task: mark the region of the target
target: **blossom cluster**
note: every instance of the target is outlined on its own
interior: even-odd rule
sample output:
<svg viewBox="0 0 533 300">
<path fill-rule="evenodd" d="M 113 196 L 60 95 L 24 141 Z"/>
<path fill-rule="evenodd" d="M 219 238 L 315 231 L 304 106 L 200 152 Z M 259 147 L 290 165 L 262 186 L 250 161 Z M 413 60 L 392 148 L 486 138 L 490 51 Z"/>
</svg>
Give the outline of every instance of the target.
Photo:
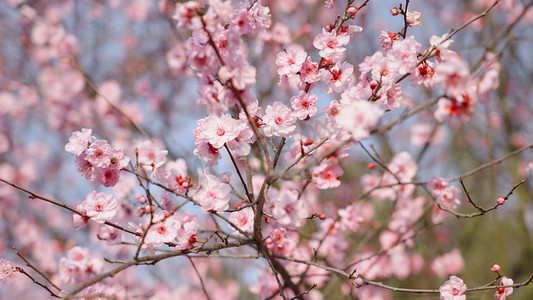
<svg viewBox="0 0 533 300">
<path fill-rule="evenodd" d="M 67 257 L 62 257 L 59 262 L 59 273 L 61 280 L 67 283 L 80 283 L 88 280 L 98 275 L 103 271 L 104 261 L 99 257 L 90 253 L 90 249 L 76 246 L 67 251 Z"/>
<path fill-rule="evenodd" d="M 99 185 L 103 185 L 107 187 L 113 186 L 118 182 L 120 175 L 120 170 L 126 167 L 130 161 L 129 157 L 125 156 L 122 150 L 112 148 L 106 140 L 99 140 L 92 136 L 92 130 L 83 128 L 81 132 L 79 131 L 74 132 L 65 146 L 65 150 L 73 154 L 75 158 L 75 162 L 78 168 L 78 172 L 83 175 L 89 180 L 94 182 Z"/>
</svg>

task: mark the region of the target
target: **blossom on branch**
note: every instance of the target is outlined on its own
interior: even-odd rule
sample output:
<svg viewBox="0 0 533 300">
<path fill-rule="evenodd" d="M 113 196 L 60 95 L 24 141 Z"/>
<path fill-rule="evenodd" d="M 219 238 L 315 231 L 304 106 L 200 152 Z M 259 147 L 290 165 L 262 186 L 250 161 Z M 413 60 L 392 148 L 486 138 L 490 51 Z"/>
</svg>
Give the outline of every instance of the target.
<svg viewBox="0 0 533 300">
<path fill-rule="evenodd" d="M 440 293 L 440 300 L 465 300 L 466 298 L 465 291 L 466 293 L 467 288 L 462 279 L 455 276 L 451 276 L 449 280 L 444 283 L 439 289 Z"/>
</svg>

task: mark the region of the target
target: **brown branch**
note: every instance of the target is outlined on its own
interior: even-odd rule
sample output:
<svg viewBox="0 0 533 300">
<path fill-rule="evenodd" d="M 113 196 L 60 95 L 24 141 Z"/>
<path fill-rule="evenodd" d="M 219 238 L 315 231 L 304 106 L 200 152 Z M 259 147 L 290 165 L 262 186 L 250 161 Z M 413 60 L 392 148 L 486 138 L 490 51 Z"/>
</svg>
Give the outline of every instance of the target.
<svg viewBox="0 0 533 300">
<path fill-rule="evenodd" d="M 485 169 L 493 166 L 502 162 L 507 159 L 524 151 L 525 150 L 533 148 L 533 144 L 532 144 L 525 146 L 514 151 L 496 160 L 491 161 L 476 168 L 472 170 L 462 174 L 449 180 L 450 182 L 457 181 L 461 178 L 465 178 L 473 175 Z"/>
<path fill-rule="evenodd" d="M 49 198 L 43 196 L 33 192 L 19 185 L 1 178 L 0 177 L 0 182 L 3 182 L 13 187 L 30 195 L 29 198 L 34 199 L 39 199 L 57 206 L 61 207 L 81 216 L 83 218 L 89 218 L 87 215 L 79 211 L 64 203 L 58 202 Z M 134 235 L 138 234 L 126 228 L 111 222 L 105 220 L 105 224 Z"/>
<path fill-rule="evenodd" d="M 199 279 L 201 286 L 202 289 L 207 299 L 208 300 L 210 300 L 210 298 L 205 286 L 204 282 L 201 275 L 200 274 L 193 261 L 191 257 L 189 256 L 187 257 L 191 264 L 193 268 Z"/>
<path fill-rule="evenodd" d="M 17 256 L 19 256 L 26 264 L 29 267 L 39 274 L 42 277 L 53 287 L 59 291 L 61 291 L 61 287 L 60 289 L 56 284 L 53 283 L 49 277 L 36 267 L 32 264 L 17 250 L 15 246 L 13 246 L 13 249 Z"/>
<path fill-rule="evenodd" d="M 474 202 L 469 199 L 470 203 L 474 205 L 479 211 L 480 212 L 468 214 L 463 214 L 452 210 L 447 207 L 439 201 L 437 199 L 433 199 L 437 202 L 438 207 L 442 210 L 448 212 L 458 218 L 471 218 L 481 216 L 489 212 L 497 209 L 497 208 L 501 205 L 497 204 L 488 209 L 485 209 L 474 204 Z M 512 189 L 508 192 L 506 196 L 503 197 L 506 201 L 512 193 L 522 184 L 527 180 L 525 178 L 518 183 L 514 185 Z M 467 197 L 469 198 L 469 194 L 467 192 Z"/>
<path fill-rule="evenodd" d="M 140 257 L 136 260 L 133 260 L 123 264 L 84 283 L 60 299 L 70 299 L 75 298 L 76 294 L 88 287 L 109 277 L 111 277 L 128 268 L 135 265 L 153 265 L 162 260 L 173 257 L 180 256 L 192 253 L 194 254 L 202 252 L 208 254 L 215 251 L 227 248 L 239 247 L 253 243 L 253 240 L 248 239 L 242 240 L 230 241 L 226 243 L 217 244 L 210 246 L 206 246 L 204 245 L 190 249 L 184 250 L 180 250 L 154 255 Z"/>
<path fill-rule="evenodd" d="M 48 286 L 40 282 L 35 279 L 22 268 L 20 267 L 15 267 L 15 271 L 16 270 L 28 277 L 34 283 L 48 291 L 52 297 L 59 298 L 59 296 L 52 291 Z"/>
</svg>

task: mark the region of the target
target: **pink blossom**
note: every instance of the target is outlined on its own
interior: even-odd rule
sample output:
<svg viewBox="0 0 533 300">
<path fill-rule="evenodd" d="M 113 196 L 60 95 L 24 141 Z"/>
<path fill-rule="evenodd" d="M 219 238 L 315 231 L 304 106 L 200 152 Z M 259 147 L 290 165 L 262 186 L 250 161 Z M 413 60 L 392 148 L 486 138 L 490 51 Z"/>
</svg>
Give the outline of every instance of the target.
<svg viewBox="0 0 533 300">
<path fill-rule="evenodd" d="M 338 92 L 342 92 L 347 89 L 348 85 L 352 82 L 353 79 L 352 74 L 354 69 L 352 65 L 344 61 L 340 66 L 338 63 L 333 68 L 329 68 L 327 72 L 323 72 L 324 79 L 327 80 L 328 88 L 327 92 L 329 93 L 333 91 Z"/>
<path fill-rule="evenodd" d="M 449 39 L 449 34 L 447 33 L 440 37 L 436 36 L 431 36 L 430 41 L 429 41 L 431 46 L 435 48 L 434 52 L 438 62 L 442 62 L 442 58 L 450 56 L 454 52 L 448 48 L 453 41 L 454 40 Z"/>
<path fill-rule="evenodd" d="M 238 157 L 245 156 L 249 154 L 251 148 L 250 144 L 255 140 L 255 137 L 253 131 L 249 125 L 247 121 L 240 121 L 240 130 L 238 136 L 233 140 L 228 143 L 228 147 L 233 155 Z"/>
<path fill-rule="evenodd" d="M 509 296 L 513 293 L 513 289 L 512 287 L 509 287 L 505 288 L 498 288 L 495 293 L 494 295 L 495 299 L 500 300 L 506 300 L 508 295 Z M 503 276 L 500 285 L 513 285 L 514 283 L 513 279 Z"/>
<path fill-rule="evenodd" d="M 335 61 L 340 59 L 346 50 L 343 46 L 347 45 L 350 39 L 349 35 L 337 35 L 335 31 L 330 32 L 323 28 L 322 33 L 317 35 L 313 41 L 313 46 L 319 50 L 320 56 L 327 59 L 331 59 Z"/>
<path fill-rule="evenodd" d="M 342 108 L 342 107 L 338 100 L 332 100 L 329 105 L 327 105 L 323 107 L 323 111 L 327 116 L 328 118 L 333 119 L 338 115 Z"/>
<path fill-rule="evenodd" d="M 457 98 L 468 92 L 472 82 L 472 78 L 467 65 L 463 59 L 455 54 L 453 54 L 446 57 L 446 59 L 435 68 L 436 77 L 435 81 L 438 83 L 442 83 L 446 93 L 451 96 Z"/>
<path fill-rule="evenodd" d="M 187 50 L 186 45 L 181 43 L 175 43 L 177 44 L 166 53 L 166 60 L 170 68 L 176 72 L 176 74 L 183 74 L 183 73 L 187 74 L 188 69 L 186 67 L 187 58 L 186 54 Z"/>
<path fill-rule="evenodd" d="M 334 6 L 335 2 L 335 0 L 325 0 L 324 7 L 327 8 L 332 8 Z"/>
<path fill-rule="evenodd" d="M 455 209 L 460 204 L 460 200 L 455 197 L 460 194 L 461 191 L 456 187 L 450 185 L 447 179 L 435 176 L 430 179 L 426 185 L 432 196 L 438 201 L 450 208 Z"/>
<path fill-rule="evenodd" d="M 93 138 L 91 135 L 93 130 L 84 128 L 80 131 L 77 131 L 73 133 L 69 139 L 69 143 L 65 144 L 65 150 L 75 155 L 79 155 L 85 151 L 90 145 Z"/>
<path fill-rule="evenodd" d="M 435 257 L 430 264 L 430 270 L 434 273 L 441 277 L 461 272 L 464 268 L 464 261 L 462 256 L 458 249 L 455 249 L 450 252 L 441 256 Z"/>
<path fill-rule="evenodd" d="M 179 193 L 185 193 L 189 189 L 190 185 L 190 177 L 188 177 L 188 171 L 187 164 L 185 160 L 181 158 L 167 163 L 164 170 L 162 169 L 156 174 L 156 178 L 161 181 L 166 183 L 167 187 L 172 189 Z"/>
<path fill-rule="evenodd" d="M 411 83 L 411 86 L 416 86 L 422 84 L 426 87 L 432 88 L 435 84 L 435 63 L 426 60 L 419 64 L 416 68 L 415 72 L 414 72 L 409 75 L 409 79 Z"/>
<path fill-rule="evenodd" d="M 0 282 L 12 276 L 14 268 L 11 263 L 11 262 L 2 258 L 0 260 Z"/>
<path fill-rule="evenodd" d="M 261 5 L 261 1 L 256 1 L 252 6 L 250 10 L 249 10 L 251 14 L 254 21 L 254 28 L 253 32 L 256 33 L 260 31 L 270 27 L 271 23 L 271 19 L 270 10 L 268 6 Z"/>
<path fill-rule="evenodd" d="M 101 273 L 103 269 L 103 260 L 98 257 L 91 255 L 89 249 L 76 246 L 67 251 L 67 257 L 62 257 L 59 262 L 59 275 L 62 280 L 67 283 L 78 283 L 86 281 Z"/>
<path fill-rule="evenodd" d="M 272 251 L 276 248 L 283 248 L 287 242 L 287 230 L 283 228 L 279 228 L 275 229 L 271 232 L 269 237 L 266 242 L 267 247 Z"/>
<path fill-rule="evenodd" d="M 342 108 L 335 119 L 338 124 L 350 132 L 353 138 L 358 141 L 365 139 L 369 136 L 369 129 L 377 124 L 384 113 L 383 110 L 373 103 L 365 101 L 356 101 Z"/>
<path fill-rule="evenodd" d="M 399 197 L 397 201 L 396 208 L 392 215 L 388 225 L 389 229 L 394 231 L 403 233 L 407 231 L 413 223 L 417 221 L 423 215 L 424 211 L 424 206 L 426 202 L 424 197 L 420 196 L 412 199 L 411 197 Z"/>
<path fill-rule="evenodd" d="M 314 94 L 308 95 L 305 91 L 300 91 L 298 96 L 291 97 L 291 104 L 293 111 L 293 115 L 297 117 L 298 119 L 303 120 L 307 119 L 307 118 L 315 116 L 317 114 L 318 110 L 315 105 L 316 101 L 318 100 L 318 96 Z"/>
<path fill-rule="evenodd" d="M 231 213 L 228 219 L 239 228 L 243 231 L 246 232 L 252 232 L 253 230 L 253 225 L 254 213 L 252 208 L 251 207 L 247 207 L 245 208 Z M 241 233 L 234 229 L 234 233 L 236 234 L 240 234 Z"/>
<path fill-rule="evenodd" d="M 117 211 L 117 201 L 111 195 L 107 195 L 104 193 L 97 193 L 95 190 L 87 195 L 81 206 L 85 214 L 93 220 L 98 223 L 103 223 L 112 219 L 116 215 Z"/>
<path fill-rule="evenodd" d="M 412 160 L 411 156 L 408 152 L 404 151 L 395 155 L 393 159 L 388 166 L 389 170 L 399 178 L 401 182 L 408 182 L 412 180 L 416 174 L 418 167 L 415 161 Z"/>
<path fill-rule="evenodd" d="M 192 23 L 191 19 L 195 16 L 195 12 L 200 8 L 199 3 L 195 1 L 190 1 L 186 2 L 176 2 L 175 12 L 172 18 L 178 21 L 177 27 L 181 28 L 188 28 Z"/>
<path fill-rule="evenodd" d="M 400 107 L 403 96 L 401 85 L 397 84 L 393 84 L 391 85 L 387 84 L 387 85 L 382 87 L 381 92 L 381 98 L 377 101 L 380 103 L 384 105 L 387 109 L 392 110 Z"/>
<path fill-rule="evenodd" d="M 158 247 L 166 243 L 174 241 L 178 234 L 178 230 L 181 228 L 181 224 L 174 215 L 168 216 L 168 212 L 162 211 L 155 215 L 152 222 L 154 223 L 149 229 L 146 235 L 145 240 L 146 243 L 150 244 L 154 247 Z"/>
<path fill-rule="evenodd" d="M 221 116 L 212 115 L 205 118 L 205 124 L 203 125 L 200 137 L 206 139 L 212 146 L 216 148 L 220 148 L 230 141 L 234 139 L 239 135 L 241 128 L 241 121 L 234 119 L 229 114 L 225 114 Z"/>
<path fill-rule="evenodd" d="M 236 10 L 234 13 L 230 22 L 230 26 L 237 29 L 238 33 L 241 35 L 248 33 L 252 31 L 254 27 L 254 20 L 252 16 L 251 12 L 245 9 L 241 9 L 243 10 Z"/>
<path fill-rule="evenodd" d="M 343 209 L 339 209 L 338 214 L 340 218 L 339 224 L 342 230 L 349 230 L 355 232 L 359 230 L 364 223 L 370 221 L 374 214 L 374 210 L 372 205 L 366 202 L 361 201 L 357 201 Z"/>
<path fill-rule="evenodd" d="M 104 140 L 97 140 L 91 144 L 87 151 L 87 155 L 86 160 L 92 165 L 96 167 L 104 167 L 102 168 L 108 167 L 111 162 L 111 158 L 113 157 L 112 149 L 108 142 Z"/>
<path fill-rule="evenodd" d="M 449 126 L 452 130 L 456 130 L 460 128 L 463 124 L 469 122 L 474 112 L 474 105 L 476 100 L 471 98 L 469 94 L 463 94 L 459 100 L 455 98 L 440 98 L 438 102 L 438 106 L 436 111 L 434 112 L 434 116 L 437 121 L 442 122 L 447 121 Z"/>
<path fill-rule="evenodd" d="M 306 60 L 307 54 L 300 45 L 292 45 L 287 48 L 281 51 L 277 54 L 276 63 L 278 67 L 278 73 L 281 77 L 281 75 L 292 75 L 297 73 L 301 69 L 303 64 Z"/>
<path fill-rule="evenodd" d="M 200 175 L 198 179 L 198 185 L 196 189 L 193 193 L 193 199 L 197 201 L 201 205 L 201 209 L 205 212 L 213 211 L 218 212 L 224 211 L 228 209 L 229 205 L 231 187 L 227 184 L 221 182 L 219 178 L 209 173 L 209 169 L 205 169 L 204 172 L 200 172 Z"/>
<path fill-rule="evenodd" d="M 273 215 L 277 216 L 277 221 L 282 225 L 286 226 L 290 228 L 297 228 L 302 225 L 308 215 L 307 210 L 303 202 L 298 200 L 298 191 L 293 189 L 288 188 L 284 188 L 277 193 L 271 200 L 273 207 Z"/>
<path fill-rule="evenodd" d="M 119 229 L 109 226 L 101 226 L 97 235 L 98 239 L 106 241 L 108 245 L 120 245 L 122 240 L 121 233 Z"/>
<path fill-rule="evenodd" d="M 407 24 L 410 27 L 416 27 L 421 26 L 422 22 L 420 19 L 421 13 L 417 11 L 408 11 L 406 16 Z"/>
<path fill-rule="evenodd" d="M 195 149 L 193 153 L 198 156 L 202 158 L 205 162 L 207 162 L 210 167 L 214 166 L 218 164 L 218 160 L 222 157 L 218 149 L 213 147 L 212 145 L 204 141 L 202 141 L 197 144 L 197 148 Z"/>
<path fill-rule="evenodd" d="M 321 76 L 318 67 L 318 63 L 312 61 L 311 57 L 307 57 L 307 60 L 303 63 L 301 68 L 300 71 L 300 78 L 302 82 L 310 83 L 314 83 L 320 80 Z"/>
<path fill-rule="evenodd" d="M 335 163 L 325 160 L 317 166 L 313 168 L 312 173 L 312 177 L 318 189 L 326 189 L 335 188 L 339 186 L 341 182 L 337 179 L 343 175 L 343 171 L 341 167 Z"/>
<path fill-rule="evenodd" d="M 181 228 L 178 231 L 176 239 L 178 241 L 176 245 L 175 250 L 184 250 L 193 247 L 196 242 L 196 237 L 198 230 L 199 225 L 198 216 L 194 215 L 190 213 L 185 213 L 184 215 L 180 215 L 179 218 L 182 224 Z"/>
<path fill-rule="evenodd" d="M 272 273 L 266 270 L 261 272 L 258 276 L 258 278 L 255 283 L 250 286 L 249 291 L 257 295 L 262 299 L 266 299 L 278 291 L 279 287 L 277 281 Z"/>
<path fill-rule="evenodd" d="M 413 36 L 410 36 L 401 41 L 396 41 L 393 45 L 391 49 L 387 53 L 388 63 L 388 67 L 402 75 L 409 73 L 414 72 L 417 66 L 418 60 L 417 56 L 422 44 L 419 44 Z"/>
<path fill-rule="evenodd" d="M 246 61 L 237 61 L 230 65 L 226 65 L 220 68 L 219 75 L 223 80 L 227 81 L 231 81 L 232 85 L 238 90 L 244 90 L 253 86 L 256 82 L 256 69 Z"/>
<path fill-rule="evenodd" d="M 466 293 L 467 288 L 462 279 L 455 276 L 451 276 L 449 280 L 444 283 L 439 289 L 440 293 L 440 300 L 465 300 L 466 298 L 465 291 Z"/>
<path fill-rule="evenodd" d="M 380 45 L 386 53 L 390 48 L 391 48 L 394 42 L 394 41 L 398 40 L 398 38 L 396 34 L 390 31 L 389 32 L 383 31 L 382 30 L 379 36 L 379 43 Z"/>
<path fill-rule="evenodd" d="M 263 129 L 266 136 L 282 136 L 287 138 L 291 136 L 292 132 L 296 129 L 296 125 L 294 125 L 296 118 L 293 114 L 290 108 L 285 105 L 279 101 L 275 101 L 273 106 L 269 105 L 267 106 L 265 115 L 263 118 L 265 125 Z"/>
</svg>

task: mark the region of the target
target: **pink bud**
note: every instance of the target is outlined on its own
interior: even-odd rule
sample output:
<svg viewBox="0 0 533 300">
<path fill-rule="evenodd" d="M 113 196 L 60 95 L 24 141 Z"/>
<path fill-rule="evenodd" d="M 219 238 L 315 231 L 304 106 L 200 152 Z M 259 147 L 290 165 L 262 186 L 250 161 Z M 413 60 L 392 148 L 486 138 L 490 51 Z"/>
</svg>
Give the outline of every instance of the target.
<svg viewBox="0 0 533 300">
<path fill-rule="evenodd" d="M 313 144 L 313 140 L 309 139 L 311 138 L 305 137 L 307 138 L 304 138 L 301 140 L 303 145 L 305 146 L 309 146 Z"/>
<path fill-rule="evenodd" d="M 318 216 L 319 219 L 321 220 L 325 220 L 326 216 L 322 213 L 321 212 Z"/>
<path fill-rule="evenodd" d="M 368 169 L 371 170 L 375 168 L 377 166 L 373 163 L 369 163 L 368 165 Z"/>
<path fill-rule="evenodd" d="M 373 91 L 378 85 L 378 82 L 374 80 L 370 82 L 370 87 Z"/>
<path fill-rule="evenodd" d="M 361 277 L 357 277 L 355 278 L 353 283 L 356 288 L 361 288 L 364 284 L 364 279 Z"/>
<path fill-rule="evenodd" d="M 354 19 L 357 12 L 357 8 L 352 5 L 351 5 L 347 7 L 346 12 L 349 16 L 351 16 L 352 19 Z"/>
<path fill-rule="evenodd" d="M 221 177 L 221 181 L 224 183 L 229 184 L 230 181 L 230 177 L 228 173 L 223 173 Z"/>
<path fill-rule="evenodd" d="M 391 9 L 391 11 L 390 11 L 392 16 L 395 16 L 399 14 L 399 11 L 397 7 L 393 7 L 395 8 Z"/>
<path fill-rule="evenodd" d="M 495 273 L 499 273 L 502 267 L 498 264 L 493 264 L 491 267 L 491 271 Z"/>
<path fill-rule="evenodd" d="M 504 197 L 499 197 L 497 200 L 497 204 L 499 205 L 503 205 L 505 202 L 506 201 Z"/>
<path fill-rule="evenodd" d="M 140 217 L 142 217 L 146 212 L 144 208 L 140 207 L 137 209 L 137 215 Z"/>
</svg>

